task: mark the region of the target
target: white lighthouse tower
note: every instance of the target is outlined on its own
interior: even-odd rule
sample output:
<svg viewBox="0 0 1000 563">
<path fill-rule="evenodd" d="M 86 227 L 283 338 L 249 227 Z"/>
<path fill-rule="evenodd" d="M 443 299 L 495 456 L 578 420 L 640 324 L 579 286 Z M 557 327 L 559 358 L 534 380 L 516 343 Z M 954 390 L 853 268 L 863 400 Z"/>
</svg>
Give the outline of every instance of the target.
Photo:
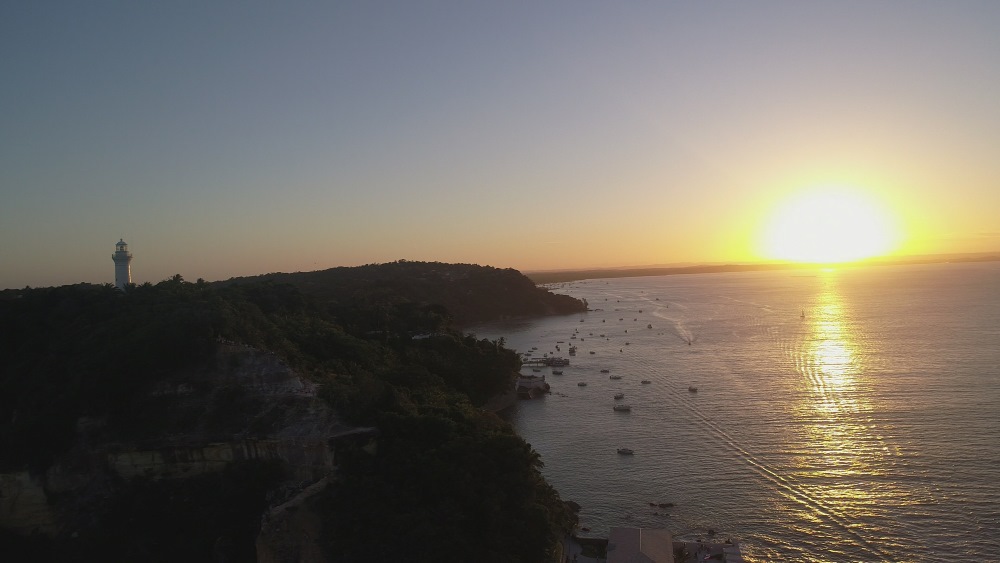
<svg viewBox="0 0 1000 563">
<path fill-rule="evenodd" d="M 128 250 L 127 244 L 121 238 L 116 245 L 116 250 L 112 257 L 115 264 L 115 286 L 121 290 L 125 290 L 127 285 L 131 283 L 130 270 L 130 263 L 132 260 L 132 255 Z"/>
</svg>

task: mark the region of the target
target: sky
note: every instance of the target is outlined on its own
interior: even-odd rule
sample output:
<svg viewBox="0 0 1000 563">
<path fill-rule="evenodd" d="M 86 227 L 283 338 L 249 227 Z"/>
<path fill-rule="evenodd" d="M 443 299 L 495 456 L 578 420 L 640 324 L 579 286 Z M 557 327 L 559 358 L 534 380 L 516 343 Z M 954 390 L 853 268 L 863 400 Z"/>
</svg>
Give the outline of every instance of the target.
<svg viewBox="0 0 1000 563">
<path fill-rule="evenodd" d="M 486 2 L 408 1 L 384 2 L 3 2 L 0 16 L 0 288 L 114 282 L 114 244 L 123 237 L 133 254 L 132 281 L 155 283 L 178 273 L 188 280 L 325 269 L 405 259 L 479 264 L 534 270 L 765 260 L 757 245 L 773 211 L 799 192 L 819 186 L 846 186 L 869 197 L 898 234 L 892 254 L 1000 251 L 1000 1 L 602 1 Z"/>
</svg>

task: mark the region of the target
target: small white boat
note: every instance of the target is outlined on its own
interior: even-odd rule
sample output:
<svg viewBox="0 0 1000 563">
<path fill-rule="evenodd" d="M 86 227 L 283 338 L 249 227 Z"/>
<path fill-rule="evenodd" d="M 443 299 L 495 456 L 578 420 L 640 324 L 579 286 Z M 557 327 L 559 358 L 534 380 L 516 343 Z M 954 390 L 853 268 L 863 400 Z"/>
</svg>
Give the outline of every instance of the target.
<svg viewBox="0 0 1000 563">
<path fill-rule="evenodd" d="M 563 375 L 563 370 L 552 370 L 552 374 L 555 375 Z"/>
<path fill-rule="evenodd" d="M 577 385 L 581 387 L 587 386 L 587 383 L 585 382 L 579 382 Z"/>
<path fill-rule="evenodd" d="M 622 379 L 622 376 L 618 375 L 611 375 L 610 374 L 609 379 L 614 380 L 618 380 Z"/>
<path fill-rule="evenodd" d="M 689 386 L 688 391 L 692 393 L 696 393 L 698 390 L 698 388 L 694 386 Z"/>
<path fill-rule="evenodd" d="M 625 395 L 623 392 L 619 392 L 614 395 L 614 398 L 615 400 L 619 400 L 624 399 Z"/>
<path fill-rule="evenodd" d="M 635 452 L 631 449 L 622 447 L 624 448 L 619 448 L 617 449 L 617 453 L 621 455 L 633 455 L 634 453 Z"/>
<path fill-rule="evenodd" d="M 629 412 L 632 410 L 631 409 L 630 405 L 626 404 L 618 404 L 613 407 L 614 412 L 615 411 L 622 412 Z"/>
<path fill-rule="evenodd" d="M 641 384 L 649 384 L 652 382 L 649 380 L 643 380 L 642 379 Z"/>
<path fill-rule="evenodd" d="M 603 373 L 608 373 L 611 371 L 608 369 L 601 369 L 600 372 Z"/>
</svg>

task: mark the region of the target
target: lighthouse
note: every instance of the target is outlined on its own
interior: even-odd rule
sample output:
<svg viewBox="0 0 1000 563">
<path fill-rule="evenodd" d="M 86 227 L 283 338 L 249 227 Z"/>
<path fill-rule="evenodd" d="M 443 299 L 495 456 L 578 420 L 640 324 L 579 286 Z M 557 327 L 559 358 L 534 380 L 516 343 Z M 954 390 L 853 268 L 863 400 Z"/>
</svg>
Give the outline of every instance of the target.
<svg viewBox="0 0 1000 563">
<path fill-rule="evenodd" d="M 125 290 L 127 285 L 131 283 L 130 270 L 130 263 L 132 260 L 132 255 L 128 250 L 127 244 L 121 238 L 116 245 L 116 250 L 112 257 L 115 264 L 115 286 L 120 290 Z"/>
</svg>

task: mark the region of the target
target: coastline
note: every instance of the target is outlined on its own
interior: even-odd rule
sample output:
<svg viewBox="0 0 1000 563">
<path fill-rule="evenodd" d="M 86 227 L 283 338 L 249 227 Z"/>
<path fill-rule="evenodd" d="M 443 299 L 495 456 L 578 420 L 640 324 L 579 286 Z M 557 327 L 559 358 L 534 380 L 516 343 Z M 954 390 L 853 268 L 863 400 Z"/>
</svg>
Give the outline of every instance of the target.
<svg viewBox="0 0 1000 563">
<path fill-rule="evenodd" d="M 713 273 L 805 269 L 834 266 L 829 264 L 780 262 L 776 263 L 732 264 L 708 264 L 685 266 L 663 266 L 583 269 L 568 270 L 524 272 L 523 274 L 538 285 L 562 283 L 592 279 L 601 279 Z M 1000 261 L 1000 252 L 947 255 L 934 255 L 876 259 L 838 264 L 846 267 L 922 264 L 953 262 L 979 262 Z"/>
</svg>

